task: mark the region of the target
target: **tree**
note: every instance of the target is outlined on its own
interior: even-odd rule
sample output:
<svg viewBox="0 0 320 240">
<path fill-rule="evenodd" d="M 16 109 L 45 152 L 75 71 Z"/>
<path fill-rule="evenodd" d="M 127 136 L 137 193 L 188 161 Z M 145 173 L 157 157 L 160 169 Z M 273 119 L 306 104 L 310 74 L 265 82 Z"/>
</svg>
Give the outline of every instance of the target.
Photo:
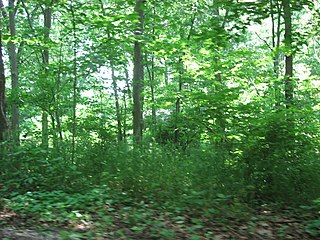
<svg viewBox="0 0 320 240">
<path fill-rule="evenodd" d="M 118 143 L 123 141 L 123 139 L 122 122 L 122 118 L 120 106 L 120 101 L 118 91 L 117 80 L 115 74 L 115 70 L 113 58 L 112 54 L 109 59 L 111 71 L 112 87 L 113 88 L 115 104 L 117 121 Z M 99 2 L 101 6 L 103 16 L 106 16 L 106 14 L 102 0 L 99 0 Z M 111 38 L 111 35 L 109 31 L 108 34 L 108 38 Z"/>
<path fill-rule="evenodd" d="M 44 19 L 44 40 L 45 44 L 49 44 L 50 39 L 51 21 L 52 11 L 50 6 L 45 6 L 44 13 L 43 11 Z M 48 119 L 49 105 L 47 108 L 42 111 L 42 145 L 44 148 L 48 148 L 49 143 L 48 142 L 49 132 Z M 48 46 L 46 46 L 42 53 L 43 69 L 46 80 L 48 81 L 49 75 L 49 51 Z"/>
<path fill-rule="evenodd" d="M 133 130 L 134 140 L 139 143 L 142 139 L 143 123 L 143 96 L 142 96 L 144 81 L 144 69 L 142 49 L 142 40 L 144 19 L 143 2 L 144 4 L 145 0 L 136 0 L 135 7 L 135 11 L 139 18 L 139 22 L 135 31 L 135 36 L 136 38 L 134 44 L 134 63 L 133 88 Z"/>
<path fill-rule="evenodd" d="M 5 134 L 7 129 L 6 110 L 6 100 L 5 95 L 6 97 L 5 77 L 5 73 L 3 57 L 3 52 L 2 45 L 3 47 L 2 40 L 2 31 L 3 5 L 3 1 L 1 0 L 0 3 L 0 142 L 1 142 L 6 139 L 5 138 Z"/>
<path fill-rule="evenodd" d="M 282 0 L 285 31 L 284 39 L 285 47 L 285 75 L 284 79 L 285 83 L 285 93 L 286 107 L 289 108 L 293 103 L 293 90 L 294 92 L 293 83 L 293 58 L 292 37 L 292 32 L 291 5 L 290 0 Z"/>
<path fill-rule="evenodd" d="M 279 105 L 281 100 L 281 93 L 279 84 L 277 80 L 279 76 L 280 54 L 279 46 L 280 48 L 281 22 L 281 13 L 282 15 L 281 7 L 282 5 L 278 1 L 270 0 L 270 15 L 272 23 L 272 47 L 271 51 L 273 52 L 273 70 L 275 79 L 274 89 L 275 95 L 276 105 Z"/>
<path fill-rule="evenodd" d="M 19 98 L 19 82 L 18 69 L 17 56 L 15 40 L 16 36 L 16 30 L 15 17 L 16 13 L 15 4 L 15 0 L 9 0 L 9 25 L 11 41 L 9 43 L 9 54 L 11 70 L 11 83 L 13 99 L 12 101 L 11 110 L 12 114 L 11 115 L 11 130 L 12 138 L 14 142 L 19 143 L 19 110 L 18 106 Z"/>
<path fill-rule="evenodd" d="M 73 52 L 72 70 L 73 78 L 72 93 L 73 91 L 72 112 L 72 159 L 73 163 L 76 158 L 76 146 L 77 126 L 77 108 L 78 98 L 77 96 L 78 92 L 77 87 L 78 89 L 78 72 L 77 67 L 78 69 L 77 56 L 78 48 L 77 29 L 77 25 L 75 13 L 75 5 L 76 5 L 74 1 L 72 1 L 71 4 L 70 9 L 72 18 L 71 19 L 72 24 L 73 44 L 72 48 Z"/>
</svg>

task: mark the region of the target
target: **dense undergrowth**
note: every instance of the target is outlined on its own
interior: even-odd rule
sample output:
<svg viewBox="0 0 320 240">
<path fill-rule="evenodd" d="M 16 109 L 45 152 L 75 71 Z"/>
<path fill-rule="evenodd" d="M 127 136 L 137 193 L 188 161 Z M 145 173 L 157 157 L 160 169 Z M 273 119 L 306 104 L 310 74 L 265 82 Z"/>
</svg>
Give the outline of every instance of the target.
<svg viewBox="0 0 320 240">
<path fill-rule="evenodd" d="M 237 146 L 232 151 L 226 142 L 218 147 L 213 145 L 199 145 L 182 150 L 173 145 L 160 145 L 155 142 L 134 147 L 127 144 L 92 144 L 88 143 L 79 146 L 77 157 L 72 162 L 70 152 L 67 147 L 57 150 L 49 149 L 45 150 L 32 144 L 11 148 L 7 145 L 3 145 L 0 191 L 2 197 L 1 208 L 13 212 L 23 218 L 61 226 L 84 222 L 89 222 L 93 219 L 100 219 L 96 222 L 106 221 L 113 226 L 115 236 L 119 223 L 125 229 L 130 225 L 131 231 L 136 234 L 153 224 L 161 224 L 154 219 L 164 212 L 170 215 L 162 217 L 172 219 L 180 216 L 190 222 L 190 232 L 195 227 L 204 227 L 203 221 L 208 217 L 227 224 L 229 220 L 251 222 L 255 210 L 267 204 L 275 209 L 285 209 L 296 208 L 306 213 L 304 228 L 311 236 L 318 236 L 320 224 L 319 212 L 320 172 L 319 160 L 308 157 L 299 160 L 299 156 L 312 156 L 304 153 L 286 158 L 284 153 L 277 148 L 267 155 L 262 141 L 260 150 L 252 148 L 241 153 L 236 152 Z M 174 240 L 176 231 L 160 225 L 147 234 Z M 126 216 L 121 221 L 117 222 L 118 216 Z M 255 161 L 257 154 L 261 155 L 259 161 Z M 145 223 L 146 219 L 151 223 Z"/>
<path fill-rule="evenodd" d="M 289 205 L 310 203 L 319 197 L 320 189 L 320 164 L 315 155 L 300 153 L 286 153 L 285 150 L 275 149 L 268 155 L 266 151 L 266 144 L 262 142 L 260 150 L 252 148 L 240 152 L 236 146 L 232 151 L 221 145 L 217 147 L 208 145 L 193 147 L 183 151 L 174 146 L 168 145 L 162 146 L 155 143 L 143 145 L 135 148 L 127 144 L 120 145 L 102 144 L 84 144 L 78 147 L 82 150 L 72 162 L 68 148 L 58 150 L 46 149 L 32 145 L 26 145 L 17 147 L 13 150 L 3 148 L 0 190 L 1 194 L 7 196 L 33 191 L 52 191 L 56 190 L 74 193 L 85 192 L 93 187 L 104 185 L 115 191 L 125 192 L 135 197 L 153 196 L 160 201 L 176 200 L 185 194 L 198 193 L 205 199 L 209 199 L 218 194 L 229 195 L 241 202 L 245 202 L 250 204 L 271 202 Z"/>
<path fill-rule="evenodd" d="M 105 185 L 116 191 L 131 193 L 134 197 L 154 196 L 159 200 L 177 200 L 183 195 L 192 192 L 202 193 L 203 198 L 209 199 L 218 194 L 230 195 L 241 202 L 252 203 L 276 202 L 283 203 L 287 205 L 309 203 L 319 197 L 320 189 L 320 164 L 315 155 L 308 155 L 291 153 L 281 152 L 276 148 L 268 156 L 263 146 L 254 152 L 254 148 L 240 154 L 236 150 L 214 149 L 214 146 L 199 146 L 183 151 L 173 146 L 162 146 L 155 143 L 134 148 L 128 145 L 116 145 L 88 144 L 81 146 L 81 152 L 72 162 L 68 148 L 57 151 L 50 149 L 44 150 L 39 147 L 28 145 L 17 147 L 13 150 L 3 150 L 1 162 L 2 166 L 0 192 L 5 195 L 19 194 L 31 191 L 50 191 L 59 190 L 69 192 L 85 192 L 93 186 Z"/>
</svg>

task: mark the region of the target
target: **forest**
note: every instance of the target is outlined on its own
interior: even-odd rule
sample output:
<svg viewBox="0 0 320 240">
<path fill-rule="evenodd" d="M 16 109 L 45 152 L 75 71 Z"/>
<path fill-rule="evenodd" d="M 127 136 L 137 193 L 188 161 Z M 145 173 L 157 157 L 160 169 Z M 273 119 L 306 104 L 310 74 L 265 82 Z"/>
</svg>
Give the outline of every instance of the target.
<svg viewBox="0 0 320 240">
<path fill-rule="evenodd" d="M 71 239 L 172 239 L 211 240 L 234 239 L 320 239 L 320 0 L 42 0 L 0 0 L 0 239 Z"/>
</svg>

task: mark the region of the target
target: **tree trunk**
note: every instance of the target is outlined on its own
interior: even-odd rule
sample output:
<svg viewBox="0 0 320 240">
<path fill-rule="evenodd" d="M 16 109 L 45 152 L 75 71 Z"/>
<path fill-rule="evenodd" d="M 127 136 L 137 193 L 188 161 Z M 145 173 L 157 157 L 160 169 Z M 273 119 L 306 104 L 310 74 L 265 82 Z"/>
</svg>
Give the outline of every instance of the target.
<svg viewBox="0 0 320 240">
<path fill-rule="evenodd" d="M 178 95 L 176 99 L 175 110 L 175 118 L 174 141 L 175 143 L 179 143 L 180 139 L 180 130 L 179 126 L 178 126 L 181 121 L 180 118 L 181 109 L 182 97 L 182 93 L 184 81 L 183 80 L 183 75 L 186 71 L 188 69 L 185 69 L 183 61 L 183 57 L 185 54 L 185 52 L 182 52 L 180 57 L 179 58 L 179 63 L 178 68 L 179 73 L 178 80 Z M 194 13 L 191 17 L 190 21 L 191 23 L 190 28 L 186 37 L 186 41 L 190 41 L 196 17 L 196 13 Z M 183 38 L 183 36 L 180 37 Z"/>
<path fill-rule="evenodd" d="M 164 80 L 165 86 L 168 86 L 169 82 L 169 73 L 168 64 L 166 60 L 167 59 L 163 59 L 164 67 L 165 68 L 164 71 Z"/>
<path fill-rule="evenodd" d="M 149 79 L 149 83 L 151 96 L 151 100 L 152 122 L 152 130 L 153 132 L 156 128 L 157 122 L 156 107 L 155 92 L 154 87 L 155 89 L 155 63 L 154 52 L 151 52 L 151 70 L 150 68 L 147 64 L 147 68 Z M 155 27 L 155 20 L 152 24 L 152 37 L 153 41 L 156 41 L 155 34 L 156 36 Z M 153 11 L 153 15 L 156 16 L 156 10 L 154 6 Z M 146 59 L 149 64 L 148 58 L 146 55 Z"/>
<path fill-rule="evenodd" d="M 3 4 L 2 0 L 0 0 L 0 48 L 0 142 L 4 141 L 5 139 L 5 134 L 7 130 L 6 111 L 6 105 L 5 98 L 6 94 L 5 83 L 5 74 L 3 57 L 2 48 L 2 12 Z"/>
<path fill-rule="evenodd" d="M 274 92 L 275 96 L 276 106 L 280 106 L 281 96 L 281 89 L 278 81 L 279 75 L 279 49 L 280 45 L 281 23 L 281 4 L 280 4 L 276 1 L 275 5 L 274 4 L 274 0 L 270 0 L 270 9 L 272 25 L 272 48 L 274 56 L 273 57 L 273 70 L 275 79 L 274 86 Z M 276 6 L 276 15 L 275 17 L 274 10 Z"/>
<path fill-rule="evenodd" d="M 292 15 L 291 11 L 290 0 L 282 0 L 283 9 L 284 17 L 285 30 L 284 39 L 285 47 L 286 51 L 285 56 L 285 75 L 284 79 L 285 87 L 285 96 L 286 106 L 288 109 L 292 105 L 293 97 L 293 91 L 294 91 L 292 79 L 293 75 L 293 68 L 292 37 L 292 18 L 291 20 Z"/>
<path fill-rule="evenodd" d="M 132 96 L 129 81 L 129 74 L 127 69 L 125 69 L 125 76 L 126 88 L 123 92 L 123 114 L 122 112 L 123 120 L 123 140 L 125 144 L 127 141 L 127 131 L 128 125 L 127 123 L 128 109 L 131 108 L 132 104 L 132 103 L 130 100 L 129 104 L 130 106 L 129 108 L 128 106 L 127 99 L 131 100 Z"/>
<path fill-rule="evenodd" d="M 17 57 L 16 46 L 14 42 L 10 41 L 8 47 L 9 45 L 9 55 L 11 71 L 11 79 L 12 93 L 13 99 L 11 107 L 12 114 L 11 119 L 11 129 L 12 139 L 15 143 L 19 143 L 19 110 L 17 104 L 19 98 L 18 73 Z M 16 34 L 15 15 L 15 0 L 9 0 L 9 24 L 10 34 L 11 38 L 15 38 Z"/>
<path fill-rule="evenodd" d="M 49 148 L 48 147 L 48 139 L 49 135 L 48 128 L 49 130 L 48 125 L 49 125 L 48 122 L 48 114 L 44 109 L 42 112 L 42 121 L 41 119 L 42 123 L 42 147 L 45 149 Z"/>
<path fill-rule="evenodd" d="M 154 89 L 155 83 L 155 77 L 154 70 L 155 72 L 154 62 L 154 58 L 152 55 L 151 60 L 151 70 L 150 68 L 147 64 L 146 68 L 148 73 L 149 81 L 150 90 L 151 96 L 151 103 L 152 121 L 152 129 L 154 130 L 156 126 L 157 121 L 156 110 L 156 106 L 155 93 Z"/>
<path fill-rule="evenodd" d="M 116 113 L 117 121 L 118 140 L 118 142 L 122 142 L 123 140 L 122 123 L 122 117 L 120 108 L 119 97 L 117 86 L 117 83 L 115 75 L 114 67 L 112 63 L 111 64 L 111 68 L 112 82 L 114 94 L 115 100 Z"/>
<path fill-rule="evenodd" d="M 183 82 L 182 83 L 183 65 L 182 59 L 180 59 L 179 62 L 181 64 L 181 68 L 178 79 L 178 95 L 176 99 L 175 109 L 174 122 L 174 143 L 178 144 L 180 140 L 180 130 L 178 124 L 179 126 L 180 120 L 180 116 L 179 116 L 181 112 L 181 98 Z"/>
<path fill-rule="evenodd" d="M 77 44 L 76 25 L 76 21 L 75 16 L 74 7 L 73 4 L 71 8 L 72 18 L 73 38 L 73 107 L 72 128 L 72 162 L 75 162 L 76 158 L 76 145 L 77 125 L 77 87 L 78 83 L 77 62 Z"/>
<path fill-rule="evenodd" d="M 61 124 L 60 107 L 60 98 L 61 92 L 60 94 L 61 82 L 61 77 L 62 71 L 63 71 L 61 67 L 62 63 L 62 45 L 60 45 L 59 64 L 59 69 L 57 78 L 56 83 L 56 94 L 54 95 L 55 111 L 54 116 L 55 114 L 56 124 L 56 133 L 58 136 L 58 142 L 63 140 L 62 128 Z"/>
<path fill-rule="evenodd" d="M 112 58 L 110 58 L 110 62 L 111 72 L 112 83 L 115 99 L 116 114 L 117 120 L 118 141 L 118 142 L 122 142 L 123 141 L 122 122 L 122 117 L 119 100 L 118 88 L 116 79 L 115 75 L 115 71 L 113 62 Z M 102 0 L 99 0 L 102 11 L 104 16 L 106 16 L 106 14 Z M 108 33 L 108 38 L 111 38 L 111 35 L 112 34 Z"/>
<path fill-rule="evenodd" d="M 142 108 L 143 102 L 142 91 L 143 93 L 144 75 L 144 69 L 142 49 L 142 44 L 138 39 L 142 36 L 143 32 L 144 17 L 144 13 L 142 7 L 144 0 L 136 0 L 135 11 L 139 16 L 139 22 L 135 31 L 135 35 L 137 39 L 134 43 L 134 64 L 133 87 L 133 136 L 135 142 L 141 142 L 142 138 L 143 122 L 143 113 Z"/>
<path fill-rule="evenodd" d="M 43 109 L 42 118 L 42 145 L 44 148 L 48 148 L 48 139 L 49 135 L 48 130 L 48 112 L 49 106 L 48 109 Z M 51 22 L 51 15 L 52 15 L 50 7 L 46 7 L 45 11 L 44 12 L 44 26 L 45 32 L 44 36 L 45 42 L 48 42 L 50 36 Z M 49 50 L 50 49 L 46 48 L 43 51 L 43 63 L 44 67 L 45 75 L 48 81 L 49 75 Z"/>
</svg>

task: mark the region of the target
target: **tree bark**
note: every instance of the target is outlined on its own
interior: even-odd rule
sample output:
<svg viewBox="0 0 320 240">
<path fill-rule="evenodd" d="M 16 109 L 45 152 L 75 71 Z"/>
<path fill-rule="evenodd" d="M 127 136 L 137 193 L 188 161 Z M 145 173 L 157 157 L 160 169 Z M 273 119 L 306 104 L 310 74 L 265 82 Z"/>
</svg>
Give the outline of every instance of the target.
<svg viewBox="0 0 320 240">
<path fill-rule="evenodd" d="M 284 79 L 285 87 L 285 96 L 286 106 L 288 109 L 292 105 L 294 88 L 292 79 L 293 75 L 293 62 L 292 41 L 292 15 L 290 3 L 290 0 L 282 0 L 285 29 L 284 40 L 286 52 L 285 55 L 285 75 Z"/>
<path fill-rule="evenodd" d="M 9 56 L 11 71 L 11 81 L 12 93 L 13 99 L 11 107 L 11 129 L 12 139 L 15 143 L 19 144 L 19 109 L 17 104 L 19 97 L 18 74 L 17 55 L 16 46 L 14 42 L 10 41 L 8 46 L 9 50 Z M 10 37 L 15 39 L 16 35 L 15 12 L 15 0 L 9 0 L 9 21 Z"/>
<path fill-rule="evenodd" d="M 48 130 L 49 132 L 48 125 L 48 109 L 43 109 L 42 118 L 42 145 L 44 148 L 48 148 L 48 139 L 49 135 Z M 52 19 L 51 14 L 52 16 L 52 11 L 50 7 L 46 7 L 44 11 L 44 26 L 45 30 L 44 39 L 46 43 L 48 43 L 50 36 L 50 32 Z M 43 51 L 43 63 L 44 67 L 45 75 L 48 81 L 49 73 L 49 50 L 50 49 L 46 48 Z"/>
<path fill-rule="evenodd" d="M 152 130 L 153 132 L 156 128 L 157 123 L 156 106 L 155 87 L 155 61 L 154 52 L 151 52 L 151 64 L 150 68 L 147 64 L 146 66 L 149 78 L 149 82 L 151 97 L 151 101 L 152 123 Z M 156 34 L 155 29 L 155 20 L 152 24 L 152 37 L 153 41 L 156 41 L 155 34 Z M 153 11 L 153 15 L 156 16 L 156 10 L 154 6 Z M 146 60 L 148 60 L 148 58 L 146 55 Z M 147 61 L 148 63 L 150 62 L 148 61 Z"/>
<path fill-rule="evenodd" d="M 58 138 L 61 142 L 63 140 L 63 136 L 61 123 L 60 108 L 60 99 L 61 95 L 60 91 L 61 85 L 61 78 L 62 70 L 61 66 L 62 62 L 62 44 L 60 45 L 59 62 L 59 69 L 57 78 L 56 83 L 56 94 L 54 95 L 55 111 L 54 116 L 55 114 L 56 124 L 56 132 L 58 136 Z"/>
<path fill-rule="evenodd" d="M 123 114 L 122 112 L 123 120 L 123 140 L 125 144 L 127 141 L 127 132 L 128 126 L 127 122 L 128 110 L 132 106 L 132 102 L 130 100 L 132 100 L 132 95 L 130 87 L 129 78 L 129 73 L 127 69 L 125 69 L 125 76 L 126 88 L 127 89 L 123 90 Z M 127 98 L 128 100 L 129 98 L 129 103 L 127 103 Z M 127 106 L 130 105 L 130 107 Z"/>
<path fill-rule="evenodd" d="M 137 39 L 135 40 L 134 45 L 134 64 L 133 87 L 133 136 L 135 142 L 141 142 L 142 138 L 143 124 L 143 113 L 142 109 L 143 103 L 143 99 L 142 92 L 143 94 L 144 76 L 144 69 L 142 49 L 142 45 L 139 39 L 143 35 L 144 13 L 142 7 L 145 0 L 136 0 L 135 11 L 139 17 L 139 22 L 135 31 L 135 35 Z"/>
<path fill-rule="evenodd" d="M 2 48 L 2 12 L 3 4 L 2 0 L 0 0 L 0 142 L 4 141 L 5 139 L 5 134 L 7 130 L 6 110 L 6 105 L 5 98 L 6 94 L 5 83 L 5 74 L 3 57 Z"/>
<path fill-rule="evenodd" d="M 42 147 L 45 149 L 49 148 L 48 147 L 49 130 L 48 123 L 48 114 L 45 109 L 44 111 L 43 109 L 42 113 L 42 117 L 41 115 L 42 121 L 41 119 L 42 123 Z"/>
<path fill-rule="evenodd" d="M 157 122 L 156 109 L 155 90 L 154 91 L 155 85 L 155 73 L 154 75 L 155 69 L 154 58 L 152 55 L 151 60 L 151 70 L 150 68 L 147 64 L 146 67 L 148 73 L 149 81 L 149 82 L 151 97 L 151 104 L 152 122 L 152 129 L 154 130 L 156 126 Z"/>
<path fill-rule="evenodd" d="M 72 20 L 73 40 L 73 107 L 72 128 L 72 162 L 75 162 L 76 158 L 76 145 L 77 125 L 77 100 L 78 102 L 77 93 L 78 80 L 77 65 L 77 43 L 76 24 L 75 13 L 74 9 L 74 5 L 71 6 Z"/>
<path fill-rule="evenodd" d="M 117 121 L 118 140 L 118 142 L 122 142 L 123 140 L 122 123 L 122 117 L 120 107 L 119 98 L 118 89 L 115 73 L 114 67 L 111 60 L 111 68 L 112 82 L 114 94 L 115 100 L 116 113 Z"/>
<path fill-rule="evenodd" d="M 273 69 L 275 80 L 274 85 L 274 89 L 275 105 L 279 107 L 281 100 L 281 89 L 280 85 L 278 81 L 279 75 L 279 64 L 280 66 L 279 59 L 280 36 L 281 32 L 281 3 L 278 3 L 278 1 L 270 0 L 270 10 L 272 25 L 272 50 L 274 55 L 273 58 Z M 274 10 L 276 7 L 276 11 L 275 13 Z"/>
</svg>

